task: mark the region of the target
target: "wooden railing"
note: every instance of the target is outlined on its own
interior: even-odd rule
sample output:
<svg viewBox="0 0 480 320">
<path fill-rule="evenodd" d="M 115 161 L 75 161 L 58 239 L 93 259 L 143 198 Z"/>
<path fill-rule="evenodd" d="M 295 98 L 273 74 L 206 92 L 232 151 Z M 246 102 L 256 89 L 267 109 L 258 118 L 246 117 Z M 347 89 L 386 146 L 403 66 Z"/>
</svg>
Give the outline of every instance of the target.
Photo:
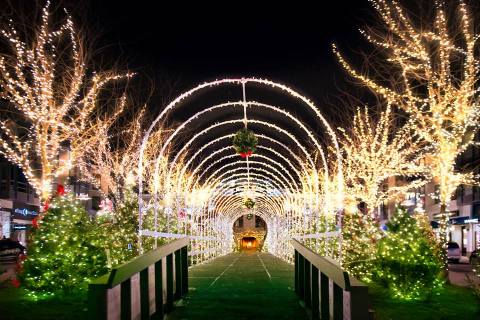
<svg viewBox="0 0 480 320">
<path fill-rule="evenodd" d="M 295 250 L 295 290 L 300 298 L 311 311 L 312 319 L 357 320 L 369 320 L 368 303 L 368 287 L 356 279 L 350 276 L 333 260 L 329 258 L 319 256 L 296 240 L 292 240 L 291 242 Z"/>
<path fill-rule="evenodd" d="M 171 242 L 134 259 L 113 269 L 108 273 L 90 283 L 88 291 L 89 320 L 98 319 L 163 319 L 164 314 L 172 310 L 174 301 L 182 297 L 188 293 L 188 258 L 187 247 L 189 243 L 189 238 L 183 238 Z"/>
</svg>

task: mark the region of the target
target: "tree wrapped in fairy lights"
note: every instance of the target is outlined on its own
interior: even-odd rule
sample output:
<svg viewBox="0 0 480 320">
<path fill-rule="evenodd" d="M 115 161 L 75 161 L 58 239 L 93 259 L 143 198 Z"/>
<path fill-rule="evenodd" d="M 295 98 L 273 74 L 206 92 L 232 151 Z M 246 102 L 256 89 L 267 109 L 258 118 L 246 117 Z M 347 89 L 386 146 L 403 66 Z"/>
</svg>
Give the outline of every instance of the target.
<svg viewBox="0 0 480 320">
<path fill-rule="evenodd" d="M 340 127 L 342 134 L 340 141 L 341 149 L 343 155 L 343 163 L 346 199 L 347 209 L 353 206 L 353 211 L 360 202 L 365 204 L 364 212 L 374 216 L 374 211 L 384 202 L 395 198 L 407 191 L 425 184 L 428 171 L 421 161 L 425 151 L 423 146 L 419 143 L 418 139 L 412 136 L 408 126 L 397 126 L 389 104 L 380 114 L 378 121 L 373 120 L 366 107 L 362 110 L 358 108 L 353 119 L 352 128 L 348 131 Z M 383 188 L 384 182 L 393 177 L 410 178 L 410 182 L 388 188 Z"/>
<path fill-rule="evenodd" d="M 54 178 L 67 172 L 81 155 L 101 137 L 97 133 L 110 126 L 123 109 L 125 98 L 117 100 L 115 113 L 99 117 L 98 103 L 102 92 L 114 81 L 131 77 L 131 74 L 118 75 L 113 72 L 91 73 L 87 68 L 87 49 L 68 14 L 63 24 L 56 28 L 49 12 L 49 1 L 42 11 L 40 24 L 31 35 L 22 33 L 23 26 L 15 27 L 12 20 L 0 30 L 0 34 L 7 47 L 0 55 L 0 98 L 6 101 L 11 112 L 3 112 L 0 121 L 0 154 L 21 168 L 27 179 L 42 199 L 47 200 L 52 192 Z M 68 157 L 62 157 L 68 150 Z"/>
<path fill-rule="evenodd" d="M 111 127 L 101 126 L 98 131 L 99 139 L 87 149 L 77 161 L 78 165 L 82 174 L 81 179 L 91 183 L 102 189 L 108 195 L 114 200 L 115 204 L 119 204 L 126 199 L 132 188 L 137 183 L 137 170 L 139 158 L 138 148 L 140 147 L 145 115 L 145 109 L 143 108 L 137 113 L 136 113 L 131 121 L 125 125 L 116 124 Z M 149 154 L 145 153 L 144 159 L 150 159 Z M 152 139 L 153 142 L 159 143 L 158 139 Z"/>
<path fill-rule="evenodd" d="M 343 134 L 340 144 L 343 155 L 343 169 L 345 184 L 345 213 L 342 226 L 342 265 L 354 276 L 365 281 L 370 281 L 373 263 L 375 258 L 376 242 L 380 237 L 380 232 L 378 224 L 378 214 L 374 212 L 383 202 L 393 199 L 408 190 L 425 184 L 426 169 L 420 162 L 422 151 L 415 138 L 411 136 L 408 128 L 395 126 L 390 106 L 380 113 L 378 121 L 371 120 L 367 109 L 358 109 L 354 117 L 351 131 L 340 129 Z M 404 177 L 413 178 L 402 186 L 392 186 L 387 189 L 382 186 L 390 177 Z M 358 209 L 361 204 L 363 209 Z"/>
<path fill-rule="evenodd" d="M 370 69 L 374 72 L 367 75 L 360 72 L 345 60 L 334 45 L 334 50 L 342 66 L 354 77 L 389 104 L 405 112 L 409 117 L 408 124 L 417 136 L 429 144 L 430 150 L 425 162 L 435 183 L 439 185 L 439 191 L 437 195 L 441 205 L 441 217 L 440 229 L 441 241 L 445 247 L 447 240 L 447 207 L 456 188 L 463 184 L 476 184 L 476 178 L 472 172 L 458 172 L 455 168 L 456 159 L 472 144 L 480 123 L 480 106 L 478 102 L 479 60 L 476 44 L 479 35 L 474 33 L 475 28 L 469 8 L 461 1 L 456 7 L 454 20 L 447 12 L 446 6 L 442 1 L 434 2 L 435 16 L 433 22 L 426 19 L 417 22 L 408 16 L 405 9 L 396 1 L 371 0 L 383 24 L 383 30 L 372 28 L 360 31 L 369 42 L 381 51 L 385 58 L 377 60 L 369 58 L 368 63 L 373 65 Z"/>
</svg>

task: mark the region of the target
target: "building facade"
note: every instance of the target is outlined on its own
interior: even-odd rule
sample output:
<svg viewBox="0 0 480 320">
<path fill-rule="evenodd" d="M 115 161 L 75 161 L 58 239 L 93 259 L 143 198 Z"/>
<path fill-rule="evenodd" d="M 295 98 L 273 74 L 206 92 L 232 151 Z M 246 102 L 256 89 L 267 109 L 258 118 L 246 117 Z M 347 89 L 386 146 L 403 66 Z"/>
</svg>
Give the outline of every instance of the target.
<svg viewBox="0 0 480 320">
<path fill-rule="evenodd" d="M 20 242 L 24 246 L 28 247 L 29 234 L 32 229 L 32 221 L 40 212 L 40 201 L 34 190 L 29 184 L 22 172 L 17 166 L 13 165 L 4 158 L 0 157 L 0 239 L 4 237 Z M 101 191 L 91 185 L 91 184 L 81 181 L 79 173 L 75 168 L 60 177 L 59 176 L 57 183 L 64 185 L 70 192 L 74 193 L 78 200 L 83 202 L 88 212 L 93 215 L 98 211 L 102 196 Z"/>
</svg>

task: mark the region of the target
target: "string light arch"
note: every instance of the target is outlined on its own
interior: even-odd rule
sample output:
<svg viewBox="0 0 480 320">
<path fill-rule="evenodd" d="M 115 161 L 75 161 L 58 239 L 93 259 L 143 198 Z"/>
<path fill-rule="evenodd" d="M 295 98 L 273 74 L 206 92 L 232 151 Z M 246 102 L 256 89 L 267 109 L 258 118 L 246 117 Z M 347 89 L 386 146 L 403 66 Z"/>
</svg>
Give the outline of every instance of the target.
<svg viewBox="0 0 480 320">
<path fill-rule="evenodd" d="M 246 212 L 243 199 L 249 197 L 255 198 L 255 207 L 250 211 L 264 220 L 272 234 L 268 234 L 268 250 L 280 257 L 288 259 L 288 240 L 297 235 L 315 231 L 316 219 L 326 214 L 323 203 L 334 203 L 327 208 L 341 208 L 344 200 L 337 195 L 333 199 L 328 191 L 332 182 L 341 195 L 343 188 L 342 165 L 338 142 L 334 131 L 314 103 L 288 86 L 264 79 L 250 78 L 232 78 L 203 83 L 180 95 L 167 105 L 153 121 L 144 136 L 139 152 L 138 174 L 139 236 L 174 238 L 187 235 L 191 238 L 190 254 L 194 263 L 200 263 L 213 257 L 230 252 L 233 248 L 233 222 Z M 227 86 L 240 86 L 243 99 L 232 102 L 228 101 L 204 107 L 174 128 L 158 148 L 158 153 L 153 163 L 144 162 L 144 153 L 150 137 L 187 98 L 198 94 L 207 89 L 222 89 Z M 263 88 L 271 88 L 302 105 L 313 113 L 318 121 L 323 125 L 328 141 L 328 146 L 297 117 L 277 105 L 247 99 L 247 85 L 254 85 Z M 257 153 L 240 161 L 232 146 L 224 146 L 225 141 L 233 138 L 235 130 L 240 125 L 250 129 L 250 124 L 259 129 Z M 199 128 L 193 135 L 188 131 L 195 124 L 209 123 L 206 118 L 225 110 L 242 109 L 243 118 L 218 121 Z M 249 110 L 258 110 L 283 117 L 292 126 L 286 127 L 272 121 L 249 116 Z M 193 150 L 193 146 L 219 129 L 232 131 L 208 141 L 198 149 Z M 327 146 L 333 151 L 337 169 L 332 179 L 327 162 Z M 145 190 L 144 171 L 146 165 L 153 174 L 153 184 Z M 154 216 L 154 227 L 144 225 L 145 218 Z M 159 221 L 166 217 L 166 230 L 159 230 Z M 172 147 L 181 137 L 182 146 L 172 151 Z M 300 152 L 295 152 L 285 144 L 287 140 Z M 214 150 L 206 157 L 206 150 Z M 175 218 L 176 211 L 182 212 Z M 285 243 L 279 246 L 275 241 Z"/>
</svg>

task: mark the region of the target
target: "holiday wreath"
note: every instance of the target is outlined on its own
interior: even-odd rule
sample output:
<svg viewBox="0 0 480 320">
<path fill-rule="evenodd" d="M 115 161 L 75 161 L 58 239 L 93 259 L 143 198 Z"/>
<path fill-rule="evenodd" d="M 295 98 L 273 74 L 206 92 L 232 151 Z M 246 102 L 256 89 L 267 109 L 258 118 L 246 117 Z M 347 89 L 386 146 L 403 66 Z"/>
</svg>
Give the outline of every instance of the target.
<svg viewBox="0 0 480 320">
<path fill-rule="evenodd" d="M 243 158 L 249 157 L 256 151 L 256 147 L 258 143 L 258 139 L 252 131 L 245 128 L 243 128 L 236 133 L 233 139 L 233 146 L 238 154 Z"/>
<path fill-rule="evenodd" d="M 244 205 L 247 209 L 251 209 L 255 206 L 255 202 L 252 199 L 248 198 L 244 201 Z"/>
</svg>

